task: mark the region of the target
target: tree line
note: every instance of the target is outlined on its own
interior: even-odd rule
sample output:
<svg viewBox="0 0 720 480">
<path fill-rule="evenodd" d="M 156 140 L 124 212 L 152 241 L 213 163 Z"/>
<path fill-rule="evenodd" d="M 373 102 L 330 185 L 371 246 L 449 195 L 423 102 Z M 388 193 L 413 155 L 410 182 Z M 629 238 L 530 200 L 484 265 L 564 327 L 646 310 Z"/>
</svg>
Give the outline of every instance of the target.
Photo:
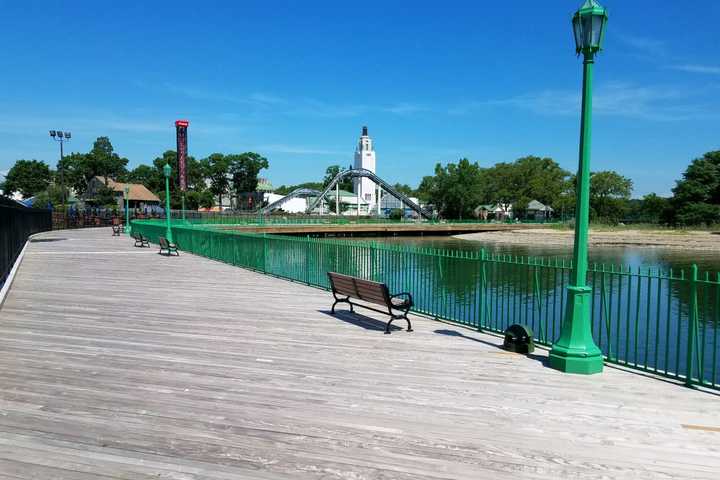
<svg viewBox="0 0 720 480">
<path fill-rule="evenodd" d="M 479 205 L 496 205 L 509 210 L 511 204 L 514 215 L 521 218 L 525 215 L 530 201 L 535 200 L 553 208 L 556 216 L 562 215 L 569 216 L 575 211 L 575 176 L 548 157 L 527 156 L 512 162 L 502 162 L 489 167 L 481 167 L 478 162 L 472 162 L 465 157 L 456 163 L 437 164 L 433 175 L 424 177 L 417 188 L 412 193 L 425 202 L 433 205 L 444 218 L 466 219 L 476 217 Z M 592 172 L 590 191 L 591 215 L 594 221 L 615 222 L 623 218 L 634 187 L 631 180 L 614 171 Z"/>
<path fill-rule="evenodd" d="M 479 205 L 511 205 L 516 216 L 523 217 L 530 202 L 536 200 L 555 209 L 555 216 L 571 217 L 576 209 L 575 176 L 549 157 L 527 156 L 511 162 L 501 162 L 487 168 L 464 157 L 456 163 L 436 164 L 433 174 L 424 177 L 416 188 L 400 183 L 394 185 L 395 189 L 434 207 L 442 217 L 450 219 L 468 219 L 477 215 L 476 210 Z M 672 190 L 672 196 L 668 198 L 651 193 L 640 199 L 632 199 L 633 182 L 616 171 L 609 170 L 592 172 L 590 183 L 591 221 L 615 224 L 624 221 L 682 226 L 720 223 L 720 151 L 711 151 L 692 161 Z M 148 165 L 142 164 L 128 171 L 128 160 L 116 153 L 108 137 L 99 137 L 88 152 L 68 154 L 53 171 L 45 162 L 34 160 L 18 160 L 8 173 L 2 189 L 7 194 L 19 193 L 25 198 L 36 196 L 38 205 L 59 204 L 62 196 L 61 182 L 81 197 L 85 194 L 89 181 L 96 176 L 108 178 L 121 182 L 143 184 L 163 200 L 165 195 L 163 168 L 166 163 L 171 166 L 170 199 L 172 208 L 181 208 L 181 197 L 177 182 L 178 168 L 176 151 L 167 150 Z M 270 167 L 267 159 L 254 151 L 237 154 L 214 153 L 199 160 L 191 156 L 187 157 L 188 190 L 186 194 L 186 208 L 210 207 L 239 192 L 254 192 L 257 188 L 259 171 Z M 274 191 L 279 194 L 286 194 L 297 188 L 324 189 L 345 168 L 338 165 L 327 166 L 323 181 L 281 186 Z M 100 204 L 113 202 L 112 192 L 100 191 L 96 200 Z M 352 179 L 346 178 L 339 184 L 342 190 L 353 191 Z"/>
<path fill-rule="evenodd" d="M 415 190 L 405 185 L 395 185 L 406 194 L 416 196 L 425 203 L 432 204 L 443 217 L 453 219 L 471 218 L 476 215 L 476 207 L 486 204 L 512 204 L 515 215 L 523 217 L 531 200 L 536 200 L 553 208 L 556 216 L 568 218 L 574 214 L 576 201 L 576 179 L 574 174 L 563 169 L 551 158 L 528 156 L 512 162 L 502 162 L 486 168 L 465 158 L 455 163 L 437 164 L 433 175 L 425 176 Z M 632 199 L 633 181 L 613 170 L 592 172 L 590 182 L 590 215 L 593 222 L 615 224 L 622 222 L 643 223 L 679 226 L 714 225 L 720 223 L 720 151 L 711 151 L 692 161 L 672 190 L 672 197 L 662 197 L 652 192 L 639 199 Z"/>
<path fill-rule="evenodd" d="M 43 206 L 50 204 L 57 207 L 62 202 L 63 186 L 66 199 L 71 190 L 80 198 L 85 196 L 90 181 L 97 176 L 106 179 L 106 187 L 97 192 L 94 199 L 87 199 L 89 203 L 101 206 L 114 206 L 114 195 L 107 185 L 109 179 L 124 183 L 140 183 L 157 195 L 164 203 L 165 197 L 165 180 L 163 168 L 166 163 L 171 166 L 170 193 L 171 208 L 181 208 L 182 202 L 177 179 L 179 174 L 177 156 L 175 150 L 168 150 L 154 159 L 150 165 L 141 164 L 131 170 L 127 169 L 128 159 L 117 154 L 108 137 L 98 137 L 89 151 L 85 153 L 73 152 L 63 158 L 53 171 L 44 161 L 19 159 L 7 174 L 2 189 L 7 196 L 18 192 L 23 198 L 36 197 L 36 205 Z M 186 198 L 186 209 L 211 208 L 216 200 L 221 204 L 224 197 L 234 192 L 256 191 L 259 171 L 269 167 L 268 159 L 253 151 L 239 154 L 214 153 L 199 160 L 189 155 L 186 160 L 187 185 Z"/>
</svg>

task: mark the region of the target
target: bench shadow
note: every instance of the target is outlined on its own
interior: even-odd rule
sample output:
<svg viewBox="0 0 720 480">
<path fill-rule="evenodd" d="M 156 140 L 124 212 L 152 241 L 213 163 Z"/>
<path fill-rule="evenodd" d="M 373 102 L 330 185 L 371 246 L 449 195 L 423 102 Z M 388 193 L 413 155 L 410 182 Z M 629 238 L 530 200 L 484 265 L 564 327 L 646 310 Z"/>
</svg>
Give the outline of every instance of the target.
<svg viewBox="0 0 720 480">
<path fill-rule="evenodd" d="M 336 319 L 361 327 L 367 330 L 371 330 L 385 332 L 386 322 L 369 317 L 358 313 L 354 313 L 348 310 L 336 310 L 334 315 L 330 310 L 319 310 L 317 311 Z M 391 331 L 396 331 L 405 330 L 401 327 L 393 324 L 389 327 Z M 405 324 L 403 319 L 400 323 Z"/>
<path fill-rule="evenodd" d="M 468 336 L 457 330 L 443 329 L 439 329 L 434 331 L 434 333 L 453 337 L 458 337 L 477 342 L 495 348 L 504 352 L 508 352 L 500 345 L 477 338 Z M 545 367 L 549 367 L 549 360 L 547 357 L 531 353 L 529 354 L 518 354 L 539 362 Z"/>
</svg>

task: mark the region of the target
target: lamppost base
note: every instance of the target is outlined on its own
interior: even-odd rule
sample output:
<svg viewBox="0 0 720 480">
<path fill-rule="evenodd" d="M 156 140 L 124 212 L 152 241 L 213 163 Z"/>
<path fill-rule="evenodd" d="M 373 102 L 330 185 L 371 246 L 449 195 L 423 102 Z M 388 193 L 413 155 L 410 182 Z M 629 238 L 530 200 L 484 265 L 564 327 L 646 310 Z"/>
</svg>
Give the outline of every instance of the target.
<svg viewBox="0 0 720 480">
<path fill-rule="evenodd" d="M 602 354 L 598 355 L 586 356 L 582 354 L 579 355 L 575 353 L 565 355 L 556 345 L 550 353 L 550 367 L 565 373 L 583 374 L 588 375 L 600 373 L 603 371 L 604 362 Z"/>
<path fill-rule="evenodd" d="M 584 374 L 591 374 L 602 373 L 604 362 L 602 353 L 593 340 L 590 321 L 592 294 L 592 289 L 588 287 L 568 286 L 568 300 L 566 316 L 560 338 L 553 346 L 549 356 L 551 368 L 567 373 Z"/>
</svg>

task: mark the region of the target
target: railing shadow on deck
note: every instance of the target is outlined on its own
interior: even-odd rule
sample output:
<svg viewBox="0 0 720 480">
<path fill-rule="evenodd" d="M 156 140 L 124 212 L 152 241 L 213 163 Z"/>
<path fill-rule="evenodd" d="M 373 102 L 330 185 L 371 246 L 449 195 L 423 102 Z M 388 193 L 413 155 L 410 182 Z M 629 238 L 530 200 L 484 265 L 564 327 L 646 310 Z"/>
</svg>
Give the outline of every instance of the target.
<svg viewBox="0 0 720 480">
<path fill-rule="evenodd" d="M 502 346 L 474 337 L 468 336 L 456 330 L 443 329 L 434 330 L 434 333 L 447 336 L 458 337 L 465 339 L 474 341 L 497 349 L 502 351 L 507 352 Z M 549 367 L 549 359 L 544 356 L 533 354 L 517 354 L 542 363 L 544 366 Z"/>
</svg>

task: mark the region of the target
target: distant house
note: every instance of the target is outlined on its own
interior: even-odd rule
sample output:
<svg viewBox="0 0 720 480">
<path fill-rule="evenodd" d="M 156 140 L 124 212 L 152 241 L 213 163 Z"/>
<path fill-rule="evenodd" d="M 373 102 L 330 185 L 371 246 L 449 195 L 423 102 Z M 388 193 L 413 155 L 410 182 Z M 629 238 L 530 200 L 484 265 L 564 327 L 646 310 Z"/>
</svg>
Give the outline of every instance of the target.
<svg viewBox="0 0 720 480">
<path fill-rule="evenodd" d="M 128 195 L 130 208 L 143 208 L 153 206 L 158 206 L 160 203 L 160 199 L 142 184 L 126 183 L 117 182 L 111 179 L 100 176 L 96 176 L 89 181 L 85 195 L 85 199 L 91 201 L 96 198 L 100 189 L 107 184 L 108 187 L 113 190 L 118 209 L 124 209 L 125 195 L 125 189 L 129 186 L 129 191 Z"/>
<path fill-rule="evenodd" d="M 529 219 L 533 219 L 538 221 L 542 221 L 547 220 L 551 218 L 554 212 L 554 208 L 547 206 L 536 200 L 533 200 L 528 203 L 526 210 L 526 217 Z"/>
<path fill-rule="evenodd" d="M 498 221 L 503 221 L 513 219 L 513 205 L 510 203 L 499 203 L 497 204 L 487 204 L 478 206 L 474 210 L 475 216 L 480 219 L 485 220 L 494 219 Z"/>
<path fill-rule="evenodd" d="M 474 213 L 476 217 L 481 220 L 489 220 L 490 214 L 494 209 L 494 205 L 490 204 L 486 204 L 484 205 L 480 205 L 474 209 Z"/>
<path fill-rule="evenodd" d="M 258 180 L 257 191 L 260 192 L 270 192 L 274 191 L 274 188 L 272 184 L 269 180 L 265 178 L 259 177 Z"/>
</svg>

